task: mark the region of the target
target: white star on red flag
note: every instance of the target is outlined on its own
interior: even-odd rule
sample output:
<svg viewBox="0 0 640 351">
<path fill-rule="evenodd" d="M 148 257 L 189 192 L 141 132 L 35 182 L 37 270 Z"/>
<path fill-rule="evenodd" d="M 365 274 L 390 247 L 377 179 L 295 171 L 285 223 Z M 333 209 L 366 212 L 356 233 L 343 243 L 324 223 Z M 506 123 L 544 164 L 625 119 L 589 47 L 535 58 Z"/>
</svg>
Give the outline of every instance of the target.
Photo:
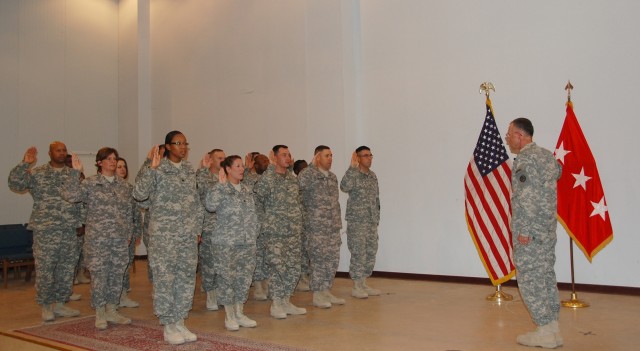
<svg viewBox="0 0 640 351">
<path fill-rule="evenodd" d="M 576 179 L 575 183 L 573 187 L 575 188 L 579 186 L 582 186 L 585 191 L 586 189 L 586 182 L 592 178 L 593 177 L 586 176 L 584 173 L 584 168 L 583 166 L 579 174 L 572 174 L 575 179 Z"/>
<path fill-rule="evenodd" d="M 571 152 L 572 151 L 566 150 L 564 148 L 564 142 L 561 142 L 560 146 L 555 150 L 555 158 L 561 162 L 563 164 L 565 163 L 564 158 L 567 154 Z"/>
</svg>

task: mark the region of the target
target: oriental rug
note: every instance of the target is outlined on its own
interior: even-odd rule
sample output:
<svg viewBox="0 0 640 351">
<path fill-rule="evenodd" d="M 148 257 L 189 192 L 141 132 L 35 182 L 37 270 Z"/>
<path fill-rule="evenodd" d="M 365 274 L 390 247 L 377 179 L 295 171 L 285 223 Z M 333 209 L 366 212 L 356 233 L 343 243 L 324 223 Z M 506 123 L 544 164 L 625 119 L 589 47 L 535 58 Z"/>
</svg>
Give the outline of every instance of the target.
<svg viewBox="0 0 640 351">
<path fill-rule="evenodd" d="M 140 320 L 135 320 L 129 325 L 116 325 L 110 324 L 108 329 L 100 331 L 94 327 L 95 317 L 83 317 L 59 323 L 49 323 L 38 326 L 14 330 L 12 334 L 23 340 L 30 341 L 29 336 L 35 337 L 39 339 L 36 343 L 46 346 L 46 340 L 58 343 L 54 348 L 61 350 L 60 344 L 75 348 L 89 350 L 112 351 L 135 351 L 178 350 L 191 351 L 210 350 L 233 351 L 298 351 L 302 349 L 210 332 L 206 333 L 192 330 L 198 337 L 198 341 L 173 346 L 163 341 L 163 327 L 155 322 Z"/>
</svg>

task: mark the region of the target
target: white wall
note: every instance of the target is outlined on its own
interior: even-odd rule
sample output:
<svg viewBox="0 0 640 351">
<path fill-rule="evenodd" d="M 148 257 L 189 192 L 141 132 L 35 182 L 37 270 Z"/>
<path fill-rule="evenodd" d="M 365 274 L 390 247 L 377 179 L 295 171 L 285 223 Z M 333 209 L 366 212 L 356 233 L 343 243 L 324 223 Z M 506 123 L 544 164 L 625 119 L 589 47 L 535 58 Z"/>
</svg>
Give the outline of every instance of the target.
<svg viewBox="0 0 640 351">
<path fill-rule="evenodd" d="M 95 153 L 101 146 L 117 146 L 118 140 L 118 50 L 117 46 L 118 2 L 105 0 L 70 0 L 60 1 L 38 0 L 22 0 L 18 1 L 0 1 L 0 114 L 2 121 L 0 132 L 0 141 L 3 151 L 0 160 L 0 169 L 5 176 L 21 159 L 26 149 L 34 144 L 38 150 L 38 165 L 48 161 L 48 149 L 50 141 L 59 140 L 65 142 L 70 152 Z M 6 186 L 0 187 L 0 223 L 28 222 L 32 202 L 30 196 L 14 194 Z M 94 170 L 93 163 L 85 163 L 85 169 L 90 173 Z"/>
<path fill-rule="evenodd" d="M 429 274 L 486 277 L 464 221 L 463 176 L 484 117 L 484 96 L 477 93 L 480 82 L 492 81 L 498 88 L 491 96 L 498 124 L 504 134 L 509 120 L 521 115 L 531 118 L 536 128 L 535 141 L 553 149 L 564 119 L 565 83 L 571 78 L 576 112 L 600 168 L 616 238 L 589 264 L 579 251 L 576 255 L 576 276 L 579 283 L 640 287 L 640 277 L 630 273 L 640 269 L 637 252 L 640 240 L 634 233 L 636 206 L 640 191 L 636 179 L 640 162 L 630 146 L 640 123 L 633 103 L 638 94 L 640 44 L 638 40 L 640 4 L 632 1 L 577 1 L 522 3 L 494 0 L 482 2 L 402 0 L 265 0 L 142 1 L 142 13 L 138 13 L 138 42 L 127 46 L 131 52 L 143 48 L 138 54 L 138 156 L 144 155 L 151 143 L 161 143 L 168 130 L 183 130 L 192 146 L 191 159 L 196 164 L 204 152 L 219 146 L 230 154 L 257 150 L 265 152 L 275 143 L 289 144 L 295 157 L 310 159 L 314 147 L 323 142 L 334 150 L 334 170 L 341 178 L 354 148 L 364 143 L 373 148 L 374 168 L 381 182 L 382 216 L 377 270 Z M 0 132 L 5 150 L 1 165 L 6 175 L 30 143 L 44 144 L 54 137 L 72 140 L 73 135 L 50 134 L 67 115 L 81 110 L 60 108 L 74 85 L 65 84 L 65 94 L 44 85 L 59 81 L 61 69 L 48 61 L 65 62 L 64 52 L 82 57 L 89 54 L 60 49 L 60 40 L 44 40 L 35 23 L 45 22 L 52 37 L 63 37 L 53 20 L 61 10 L 47 1 L 0 2 L 0 72 L 9 79 L 0 81 L 0 102 L 10 101 L 2 119 L 15 132 Z M 28 217 L 25 198 L 9 193 L 12 205 L 3 200 L 2 222 Z M 559 226 L 557 274 L 560 281 L 569 282 L 568 239 Z M 33 104 L 43 107 L 26 92 L 34 91 L 50 102 L 55 119 L 34 123 Z M 86 136 L 116 140 L 130 149 L 136 146 L 122 130 L 104 134 L 91 132 L 102 119 L 88 121 Z M 86 85 L 117 86 L 99 73 Z M 121 102 L 115 120 L 136 114 Z M 349 256 L 343 243 L 340 271 L 347 270 Z M 24 75 L 43 78 L 42 85 L 30 85 Z M 103 65 L 111 74 L 115 65 L 107 54 Z M 105 41 L 111 44 L 118 30 L 115 25 Z M 106 110 L 117 109 L 106 93 Z M 121 77 L 120 89 L 132 89 Z M 87 143 L 81 147 L 94 151 L 98 146 Z M 44 52 L 51 59 L 37 64 Z M 118 11 L 107 11 L 108 23 Z M 78 0 L 66 3 L 83 8 Z M 77 37 L 68 42 L 85 43 Z"/>
</svg>

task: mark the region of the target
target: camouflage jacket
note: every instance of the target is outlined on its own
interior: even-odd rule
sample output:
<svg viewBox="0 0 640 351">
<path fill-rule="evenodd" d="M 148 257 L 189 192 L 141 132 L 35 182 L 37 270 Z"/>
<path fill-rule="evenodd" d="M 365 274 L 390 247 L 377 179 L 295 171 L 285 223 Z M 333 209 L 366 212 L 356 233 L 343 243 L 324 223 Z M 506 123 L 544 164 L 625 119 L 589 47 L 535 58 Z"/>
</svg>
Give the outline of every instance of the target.
<svg viewBox="0 0 640 351">
<path fill-rule="evenodd" d="M 512 175 L 512 192 L 511 201 L 512 211 L 511 226 L 514 242 L 519 234 L 534 238 L 550 234 L 555 235 L 557 223 L 556 217 L 557 199 L 557 181 L 560 177 L 562 168 L 550 151 L 538 146 L 534 143 L 530 143 L 523 148 L 514 161 Z"/>
<path fill-rule="evenodd" d="M 311 164 L 299 173 L 298 177 L 304 210 L 304 228 L 306 233 L 322 233 L 339 231 L 342 227 L 338 182 L 335 174 L 329 171 L 327 176 L 321 172 L 315 165 Z"/>
<path fill-rule="evenodd" d="M 302 208 L 298 181 L 291 171 L 287 170 L 284 175 L 276 173 L 273 165 L 270 165 L 255 184 L 254 190 L 256 198 L 259 203 L 258 210 L 262 210 L 261 221 L 261 232 L 267 235 L 287 236 L 298 235 L 302 234 Z"/>
<path fill-rule="evenodd" d="M 240 183 L 241 191 L 236 190 L 234 186 L 227 182 L 226 184 L 216 183 L 214 187 L 207 190 L 205 204 L 206 210 L 217 213 L 217 219 L 212 237 L 212 244 L 229 246 L 240 245 L 255 245 L 257 237 L 259 233 L 259 227 L 254 200 L 254 196 L 250 189 L 244 184 Z"/>
<path fill-rule="evenodd" d="M 86 212 L 86 235 L 104 238 L 123 238 L 130 239 L 132 235 L 133 217 L 131 186 L 122 178 L 115 176 L 113 182 L 109 182 L 101 173 L 85 179 L 80 183 L 80 172 L 72 169 L 72 176 L 67 181 L 64 186 L 62 195 L 64 199 L 72 203 L 84 203 Z"/>
<path fill-rule="evenodd" d="M 340 189 L 349 195 L 347 202 L 347 207 L 345 220 L 349 222 L 358 222 L 378 224 L 380 219 L 380 205 L 378 181 L 376 174 L 371 170 L 367 173 L 363 173 L 357 168 L 349 167 L 342 179 L 340 185 Z"/>
<path fill-rule="evenodd" d="M 29 170 L 30 164 L 22 162 L 11 170 L 8 180 L 9 187 L 12 191 L 19 192 L 29 192 L 33 199 L 33 205 L 28 227 L 31 230 L 42 230 L 54 227 L 63 228 L 76 228 L 81 226 L 83 221 L 81 204 L 72 204 L 66 201 L 62 197 L 62 192 L 64 184 L 72 177 L 72 169 L 67 167 L 57 171 L 48 163 L 39 166 Z"/>
<path fill-rule="evenodd" d="M 211 190 L 218 182 L 218 175 L 211 172 L 209 168 L 205 167 L 202 167 L 197 170 L 196 175 L 197 184 L 199 196 L 201 202 L 204 207 L 207 192 Z M 205 231 L 208 233 L 213 232 L 215 226 L 216 220 L 216 213 L 211 211 L 204 211 L 203 231 Z"/>
<path fill-rule="evenodd" d="M 144 168 L 134 187 L 133 194 L 134 198 L 139 201 L 150 200 L 149 209 L 149 235 L 190 235 L 194 236 L 201 235 L 204 209 L 200 201 L 197 189 L 195 172 L 188 161 L 183 160 L 180 168 L 175 167 L 167 158 L 163 158 L 156 170 L 149 167 Z"/>
</svg>

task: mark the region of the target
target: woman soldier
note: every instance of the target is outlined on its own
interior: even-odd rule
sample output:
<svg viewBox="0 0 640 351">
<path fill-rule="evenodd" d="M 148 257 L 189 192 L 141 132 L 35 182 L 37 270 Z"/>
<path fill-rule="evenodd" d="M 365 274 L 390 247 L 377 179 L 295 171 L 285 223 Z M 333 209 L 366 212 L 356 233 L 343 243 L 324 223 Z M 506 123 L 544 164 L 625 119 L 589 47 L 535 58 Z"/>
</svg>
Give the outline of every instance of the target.
<svg viewBox="0 0 640 351">
<path fill-rule="evenodd" d="M 175 345 L 198 340 L 197 336 L 189 331 L 184 324 L 184 320 L 192 306 L 195 283 L 197 260 L 197 241 L 202 229 L 203 207 L 199 199 L 196 184 L 196 174 L 189 162 L 185 160 L 188 150 L 188 144 L 185 136 L 180 131 L 172 131 L 165 136 L 165 154 L 161 158 L 156 145 L 150 153 L 152 157 L 148 167 L 143 170 L 134 187 L 134 198 L 139 201 L 149 200 L 149 238 L 148 257 L 153 277 L 153 297 L 154 311 L 164 328 L 164 340 Z"/>
<path fill-rule="evenodd" d="M 246 327 L 257 327 L 256 321 L 248 318 L 243 312 L 243 305 L 247 299 L 256 260 L 256 241 L 259 231 L 259 227 L 252 189 L 242 182 L 244 171 L 244 167 L 240 156 L 235 155 L 227 157 L 222 163 L 219 175 L 219 180 L 214 187 L 208 190 L 205 202 L 206 210 L 217 213 L 217 220 L 213 234 L 211 238 L 212 242 L 213 255 L 217 276 L 217 293 L 218 303 L 224 305 L 226 314 L 225 323 L 226 330 L 235 331 L 239 330 L 239 326 Z"/>
<path fill-rule="evenodd" d="M 80 174 L 84 169 L 77 155 L 72 155 L 72 164 L 74 175 L 65 185 L 63 196 L 69 202 L 83 202 L 86 213 L 86 227 L 85 232 L 84 255 L 91 277 L 91 306 L 96 309 L 95 327 L 99 329 L 107 329 L 107 322 L 119 324 L 130 324 L 131 320 L 121 315 L 116 311 L 122 289 L 122 281 L 128 260 L 127 242 L 131 235 L 131 189 L 124 180 L 115 175 L 118 153 L 114 148 L 104 147 L 96 153 L 96 164 L 98 173 L 80 182 Z"/>
</svg>

